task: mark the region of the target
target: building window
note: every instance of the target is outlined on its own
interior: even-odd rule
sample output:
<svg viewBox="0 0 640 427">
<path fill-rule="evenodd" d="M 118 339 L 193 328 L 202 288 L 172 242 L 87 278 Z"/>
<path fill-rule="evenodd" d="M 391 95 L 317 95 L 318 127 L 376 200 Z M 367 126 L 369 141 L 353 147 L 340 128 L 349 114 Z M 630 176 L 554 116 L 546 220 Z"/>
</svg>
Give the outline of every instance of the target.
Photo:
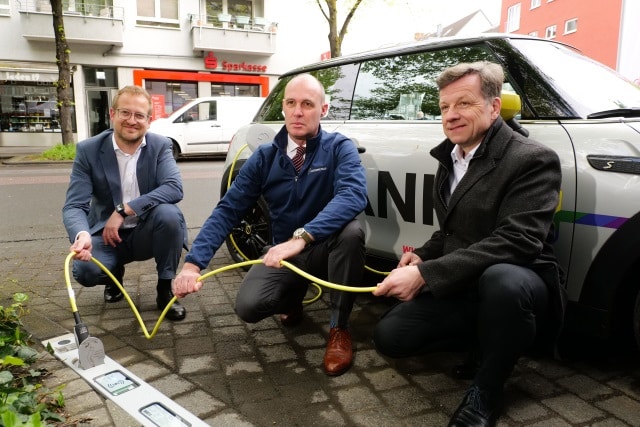
<svg viewBox="0 0 640 427">
<path fill-rule="evenodd" d="M 573 18 L 575 19 L 567 20 L 565 24 L 564 34 L 568 34 L 573 33 L 577 31 L 577 18 Z"/>
<path fill-rule="evenodd" d="M 554 25 L 546 28 L 545 33 L 545 38 L 548 39 L 554 39 L 556 36 L 557 27 L 558 26 Z"/>
<path fill-rule="evenodd" d="M 528 35 L 534 37 L 538 37 L 538 31 L 531 31 L 533 32 L 529 32 Z"/>
<path fill-rule="evenodd" d="M 533 9 L 537 8 L 541 6 L 541 0 L 531 0 L 531 9 Z"/>
<path fill-rule="evenodd" d="M 520 15 L 521 7 L 520 3 L 519 3 L 509 7 L 507 17 L 506 32 L 514 32 L 520 29 Z"/>
<path fill-rule="evenodd" d="M 179 18 L 178 0 L 137 0 L 137 18 L 136 23 L 140 25 L 162 26 L 163 27 L 179 28 Z"/>
<path fill-rule="evenodd" d="M 10 15 L 10 9 L 9 0 L 0 0 L 0 15 L 2 16 L 6 16 Z"/>
<path fill-rule="evenodd" d="M 153 118 L 166 117 L 190 101 L 198 97 L 197 86 L 197 82 L 164 81 L 152 80 L 145 80 L 145 89 L 155 98 L 164 100 L 164 111 L 159 112 L 158 117 Z"/>
<path fill-rule="evenodd" d="M 60 117 L 57 102 L 57 91 L 53 81 L 40 81 L 36 83 L 19 81 L 5 80 L 5 83 L 0 84 L 0 131 L 5 132 L 60 132 Z M 72 129 L 75 133 L 75 111 L 72 111 Z"/>
<path fill-rule="evenodd" d="M 211 83 L 211 96 L 239 96 L 260 97 L 260 85 L 240 84 L 227 84 Z"/>
</svg>

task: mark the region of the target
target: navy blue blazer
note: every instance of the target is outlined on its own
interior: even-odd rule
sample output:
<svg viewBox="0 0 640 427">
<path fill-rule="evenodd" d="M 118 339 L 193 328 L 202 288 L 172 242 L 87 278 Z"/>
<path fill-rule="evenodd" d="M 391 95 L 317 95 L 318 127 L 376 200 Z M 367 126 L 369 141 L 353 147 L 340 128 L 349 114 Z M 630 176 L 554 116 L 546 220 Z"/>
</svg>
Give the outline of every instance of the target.
<svg viewBox="0 0 640 427">
<path fill-rule="evenodd" d="M 112 141 L 113 129 L 108 129 L 100 134 L 78 143 L 65 202 L 62 212 L 63 219 L 70 241 L 73 242 L 78 232 L 87 230 L 92 235 L 100 232 L 115 209 L 116 205 L 123 202 L 118 165 Z M 149 211 L 160 204 L 176 204 L 183 199 L 183 190 L 180 172 L 172 155 L 171 142 L 167 137 L 147 132 L 145 145 L 141 150 L 136 173 L 141 196 L 127 203 L 143 221 Z M 186 248 L 187 233 L 186 223 L 184 232 Z"/>
</svg>

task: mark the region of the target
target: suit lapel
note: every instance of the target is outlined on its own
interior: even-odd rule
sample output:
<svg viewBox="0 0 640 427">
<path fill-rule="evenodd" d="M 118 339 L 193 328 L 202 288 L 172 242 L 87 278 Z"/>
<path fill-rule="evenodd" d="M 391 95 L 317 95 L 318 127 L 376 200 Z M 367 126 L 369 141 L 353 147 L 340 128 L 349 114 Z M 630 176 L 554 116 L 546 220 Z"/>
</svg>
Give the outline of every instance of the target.
<svg viewBox="0 0 640 427">
<path fill-rule="evenodd" d="M 141 195 L 150 192 L 150 187 L 146 158 L 150 141 L 147 134 L 146 141 L 146 145 L 140 148 L 140 154 L 137 162 L 136 171 L 136 175 L 138 183 L 138 187 Z"/>
<path fill-rule="evenodd" d="M 117 161 L 111 138 L 105 138 L 101 147 L 100 158 L 105 175 L 113 197 L 113 201 L 114 205 L 118 204 L 122 202 L 122 193 L 119 170 Z"/>
</svg>

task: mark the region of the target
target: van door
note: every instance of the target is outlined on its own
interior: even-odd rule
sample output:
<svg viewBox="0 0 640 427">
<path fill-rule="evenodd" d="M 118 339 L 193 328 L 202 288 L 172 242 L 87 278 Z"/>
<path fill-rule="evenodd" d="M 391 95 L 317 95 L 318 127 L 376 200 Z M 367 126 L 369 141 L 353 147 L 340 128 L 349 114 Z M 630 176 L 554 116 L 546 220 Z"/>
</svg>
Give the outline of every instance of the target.
<svg viewBox="0 0 640 427">
<path fill-rule="evenodd" d="M 184 139 L 186 146 L 185 154 L 203 153 L 207 153 L 223 151 L 227 150 L 228 140 L 223 139 L 221 124 L 218 119 L 218 108 L 217 101 L 213 100 L 209 100 L 198 103 L 185 112 L 178 120 L 182 122 Z"/>
</svg>

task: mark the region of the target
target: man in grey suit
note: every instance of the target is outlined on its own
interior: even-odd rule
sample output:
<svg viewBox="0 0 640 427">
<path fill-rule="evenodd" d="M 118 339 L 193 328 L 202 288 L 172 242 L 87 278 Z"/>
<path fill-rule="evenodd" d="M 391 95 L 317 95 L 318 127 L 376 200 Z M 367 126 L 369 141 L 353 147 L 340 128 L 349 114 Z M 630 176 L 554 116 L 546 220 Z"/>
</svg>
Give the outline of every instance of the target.
<svg viewBox="0 0 640 427">
<path fill-rule="evenodd" d="M 401 301 L 381 318 L 374 331 L 374 341 L 379 352 L 391 357 L 404 357 L 422 353 L 457 349 L 473 344 L 478 363 L 458 372 L 474 380 L 448 426 L 494 426 L 500 413 L 504 385 L 519 358 L 525 351 L 544 344 L 549 349 L 561 325 L 565 300 L 562 284 L 562 273 L 551 247 L 553 217 L 558 205 L 561 180 L 560 162 L 554 151 L 515 132 L 500 118 L 503 71 L 499 65 L 485 62 L 458 65 L 444 70 L 436 81 L 440 91 L 439 103 L 446 140 L 432 150 L 431 155 L 439 161 L 433 189 L 434 206 L 440 227 L 422 247 L 403 254 L 398 265 L 377 287 L 374 295 L 395 297 Z"/>
<path fill-rule="evenodd" d="M 89 262 L 92 256 L 102 263 L 122 284 L 125 264 L 155 258 L 158 277 L 156 304 L 162 311 L 173 297 L 171 284 L 176 272 L 183 248 L 186 248 L 187 234 L 186 224 L 182 213 L 176 204 L 184 197 L 180 173 L 171 151 L 171 142 L 168 138 L 147 132 L 150 124 L 151 98 L 147 91 L 137 86 L 125 86 L 114 97 L 110 115 L 114 127 L 77 144 L 77 149 L 63 211 L 63 221 L 72 244 L 69 250 L 74 251 L 73 276 L 83 286 L 105 285 L 104 298 L 107 303 L 117 302 L 123 298 L 121 291 L 95 263 Z M 172 320 L 185 319 L 186 309 L 176 301 L 165 316 Z"/>
</svg>

